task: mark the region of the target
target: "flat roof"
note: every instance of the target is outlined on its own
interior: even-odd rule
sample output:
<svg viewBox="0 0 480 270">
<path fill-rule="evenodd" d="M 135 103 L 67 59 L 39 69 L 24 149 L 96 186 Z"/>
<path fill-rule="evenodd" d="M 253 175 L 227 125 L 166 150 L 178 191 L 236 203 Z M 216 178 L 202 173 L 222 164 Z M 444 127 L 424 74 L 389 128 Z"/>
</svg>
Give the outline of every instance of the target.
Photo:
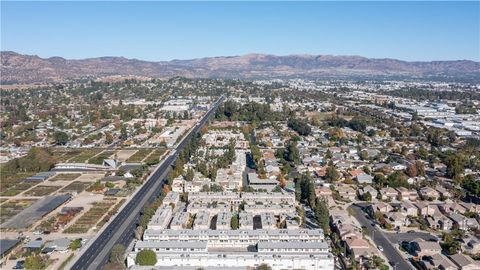
<svg viewBox="0 0 480 270">
<path fill-rule="evenodd" d="M 189 242 L 183 241 L 137 241 L 135 245 L 136 248 L 187 248 L 206 249 L 207 247 L 207 242 L 205 241 L 193 241 Z"/>
<path fill-rule="evenodd" d="M 0 239 L 0 256 L 2 256 L 10 250 L 21 241 L 18 239 Z"/>
<path fill-rule="evenodd" d="M 290 241 L 286 242 L 259 242 L 257 245 L 259 249 L 282 249 L 286 248 L 293 249 L 328 249 L 329 245 L 325 242 L 305 242 L 293 241 Z"/>
</svg>

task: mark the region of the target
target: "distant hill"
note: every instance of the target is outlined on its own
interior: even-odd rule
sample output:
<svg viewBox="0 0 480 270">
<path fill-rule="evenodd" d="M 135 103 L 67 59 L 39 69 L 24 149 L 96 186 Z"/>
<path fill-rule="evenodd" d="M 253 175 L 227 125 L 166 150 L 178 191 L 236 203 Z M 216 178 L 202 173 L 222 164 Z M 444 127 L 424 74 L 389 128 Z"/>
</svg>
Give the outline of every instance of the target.
<svg viewBox="0 0 480 270">
<path fill-rule="evenodd" d="M 356 56 L 306 55 L 296 55 L 280 56 L 260 54 L 252 54 L 240 56 L 200 58 L 200 59 L 152 62 L 120 57 L 102 57 L 77 60 L 70 60 L 59 57 L 43 58 L 33 55 L 24 55 L 9 51 L 2 51 L 0 55 L 1 59 L 1 84 L 34 83 L 57 82 L 69 79 L 77 79 L 90 77 L 95 78 L 114 75 L 128 75 L 167 78 L 178 76 L 193 78 L 243 78 L 256 79 L 279 78 L 361 79 L 407 79 L 418 78 L 440 80 L 469 80 L 480 81 L 480 62 L 466 60 L 450 61 L 410 62 L 392 59 L 375 59 Z"/>
</svg>

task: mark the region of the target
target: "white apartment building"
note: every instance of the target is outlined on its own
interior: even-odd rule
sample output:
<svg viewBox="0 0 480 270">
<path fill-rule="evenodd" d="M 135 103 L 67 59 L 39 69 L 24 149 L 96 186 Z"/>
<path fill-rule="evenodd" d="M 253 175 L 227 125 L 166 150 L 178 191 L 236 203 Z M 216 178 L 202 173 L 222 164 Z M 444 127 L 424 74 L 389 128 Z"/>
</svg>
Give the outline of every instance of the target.
<svg viewBox="0 0 480 270">
<path fill-rule="evenodd" d="M 211 219 L 210 213 L 209 213 L 205 211 L 201 211 L 197 213 L 196 212 L 193 227 L 194 230 L 205 230 L 210 228 L 210 217 Z"/>
<path fill-rule="evenodd" d="M 163 206 L 159 207 L 148 224 L 147 227 L 148 229 L 159 230 L 167 228 L 167 227 L 171 220 L 172 216 L 172 209 L 170 205 L 161 205 Z"/>
<path fill-rule="evenodd" d="M 238 230 L 239 234 L 232 233 L 226 234 L 222 233 L 209 235 L 198 234 L 205 236 L 200 240 L 138 241 L 135 245 L 134 250 L 127 256 L 127 266 L 134 266 L 136 253 L 143 249 L 153 250 L 157 255 L 157 266 L 168 267 L 218 267 L 226 269 L 233 267 L 237 268 L 242 267 L 256 267 L 265 262 L 274 269 L 291 269 L 334 270 L 334 258 L 329 252 L 328 244 L 323 241 L 323 233 L 313 234 L 307 240 L 300 237 L 306 235 L 305 230 L 276 230 L 276 232 L 282 231 L 280 238 L 274 234 L 250 234 L 255 231 L 266 232 L 262 230 Z M 242 240 L 247 240 L 251 238 L 257 238 L 247 244 L 253 244 L 255 250 L 247 251 L 246 245 L 244 250 L 231 248 L 237 246 L 231 244 L 233 239 L 238 244 Z M 224 246 L 229 248 L 224 250 L 212 244 L 213 238 L 223 236 Z M 213 232 L 211 229 L 203 232 Z M 244 239 L 238 239 L 242 234 Z"/>
<path fill-rule="evenodd" d="M 171 229 L 175 229 L 177 230 L 186 228 L 186 226 L 188 222 L 190 217 L 189 213 L 185 212 L 176 212 L 173 217 L 170 227 Z"/>
<path fill-rule="evenodd" d="M 216 227 L 217 230 L 227 230 L 231 228 L 231 223 L 232 213 L 230 212 L 224 211 L 217 214 Z"/>
<path fill-rule="evenodd" d="M 239 217 L 239 228 L 242 229 L 248 229 L 252 230 L 253 228 L 253 215 L 250 213 L 244 212 L 240 212 Z"/>
</svg>

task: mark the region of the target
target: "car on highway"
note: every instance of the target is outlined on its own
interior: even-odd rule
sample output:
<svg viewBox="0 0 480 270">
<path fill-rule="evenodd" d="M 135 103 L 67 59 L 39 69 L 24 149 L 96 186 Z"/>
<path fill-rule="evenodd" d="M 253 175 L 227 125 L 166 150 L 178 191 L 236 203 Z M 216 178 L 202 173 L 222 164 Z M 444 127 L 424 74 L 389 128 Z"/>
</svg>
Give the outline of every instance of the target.
<svg viewBox="0 0 480 270">
<path fill-rule="evenodd" d="M 384 251 L 382 250 L 384 250 L 382 246 L 378 246 L 378 250 L 382 252 Z"/>
</svg>

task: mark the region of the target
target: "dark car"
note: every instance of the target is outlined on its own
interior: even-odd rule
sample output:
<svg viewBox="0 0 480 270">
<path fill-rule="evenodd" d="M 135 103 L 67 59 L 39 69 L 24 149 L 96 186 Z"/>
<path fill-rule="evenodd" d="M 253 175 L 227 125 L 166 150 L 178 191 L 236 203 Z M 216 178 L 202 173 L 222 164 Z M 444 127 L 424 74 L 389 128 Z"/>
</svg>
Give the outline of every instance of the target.
<svg viewBox="0 0 480 270">
<path fill-rule="evenodd" d="M 15 267 L 14 265 L 13 269 L 24 269 L 24 265 L 25 261 L 23 260 L 19 260 L 21 261 L 17 261 Z"/>
<path fill-rule="evenodd" d="M 415 233 L 415 231 L 414 230 L 411 230 L 407 231 L 407 233 Z"/>
</svg>

